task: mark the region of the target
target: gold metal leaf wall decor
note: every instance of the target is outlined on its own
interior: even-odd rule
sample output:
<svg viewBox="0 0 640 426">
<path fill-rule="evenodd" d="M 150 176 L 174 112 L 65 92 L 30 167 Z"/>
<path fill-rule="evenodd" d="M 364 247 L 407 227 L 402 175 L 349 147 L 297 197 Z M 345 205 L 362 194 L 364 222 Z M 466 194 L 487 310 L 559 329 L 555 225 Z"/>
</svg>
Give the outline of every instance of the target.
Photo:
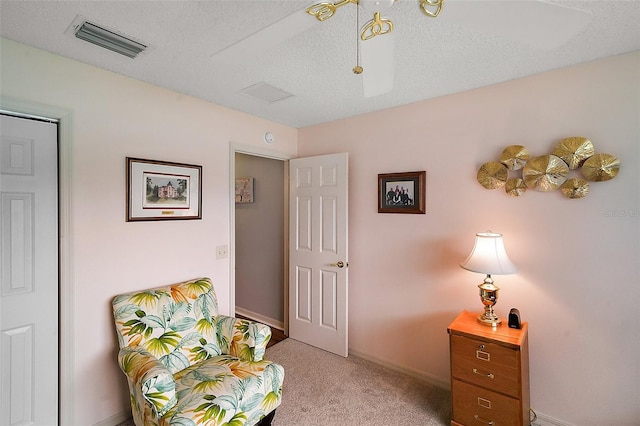
<svg viewBox="0 0 640 426">
<path fill-rule="evenodd" d="M 587 180 L 597 182 L 611 180 L 618 174 L 620 166 L 620 161 L 614 156 L 607 154 L 595 154 L 595 155 L 586 160 L 581 169 L 581 173 Z"/>
<path fill-rule="evenodd" d="M 571 178 L 561 185 L 561 191 L 566 197 L 571 198 L 582 198 L 589 194 L 589 183 L 583 179 L 577 178 Z"/>
<path fill-rule="evenodd" d="M 512 196 L 519 196 L 523 194 L 527 189 L 526 185 L 523 179 L 518 177 L 519 178 L 513 178 L 509 179 L 506 183 L 505 190 L 506 193 Z"/>
<path fill-rule="evenodd" d="M 507 167 L 501 163 L 497 162 L 488 162 L 481 166 L 477 174 L 477 179 L 480 184 L 487 189 L 493 189 L 503 187 L 507 181 L 508 173 Z"/>
<path fill-rule="evenodd" d="M 504 149 L 502 153 L 500 158 L 500 162 L 504 164 L 509 170 L 518 170 L 524 167 L 530 157 L 529 151 L 525 147 L 521 145 L 511 145 Z"/>
<path fill-rule="evenodd" d="M 569 167 L 561 158 L 554 155 L 546 155 L 531 159 L 523 168 L 523 178 L 526 186 L 531 189 L 544 192 L 552 191 L 557 189 L 567 180 L 569 172 Z"/>
<path fill-rule="evenodd" d="M 592 143 L 589 139 L 582 137 L 571 137 L 561 140 L 553 151 L 552 154 L 557 156 L 567 163 L 570 169 L 574 170 L 582 166 L 585 160 L 594 155 L 594 147 Z"/>
<path fill-rule="evenodd" d="M 564 196 L 570 199 L 577 199 L 582 198 L 589 194 L 590 188 L 589 182 L 598 182 L 610 180 L 616 177 L 620 169 L 620 160 L 613 155 L 595 153 L 594 145 L 588 138 L 576 136 L 565 138 L 559 141 L 551 154 L 531 158 L 528 149 L 521 145 L 511 145 L 506 147 L 501 154 L 498 162 L 492 161 L 483 164 L 478 171 L 477 180 L 486 189 L 504 188 L 506 193 L 513 196 L 521 196 L 529 189 L 544 192 L 550 192 L 559 188 Z M 583 178 L 569 176 L 572 170 L 579 170 Z M 509 171 L 520 171 L 520 176 L 509 177 Z"/>
</svg>

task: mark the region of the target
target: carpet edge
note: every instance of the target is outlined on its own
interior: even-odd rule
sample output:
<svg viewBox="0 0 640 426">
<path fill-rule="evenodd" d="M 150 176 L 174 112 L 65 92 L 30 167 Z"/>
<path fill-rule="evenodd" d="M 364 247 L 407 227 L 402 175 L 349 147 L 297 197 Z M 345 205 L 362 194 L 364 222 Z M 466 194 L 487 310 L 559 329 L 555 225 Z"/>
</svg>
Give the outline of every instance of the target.
<svg viewBox="0 0 640 426">
<path fill-rule="evenodd" d="M 451 390 L 451 385 L 449 380 L 444 380 L 411 367 L 398 365 L 390 362 L 390 361 L 377 357 L 349 348 L 349 356 L 353 356 L 373 363 L 393 371 L 404 374 L 424 382 L 430 385 L 449 391 Z"/>
</svg>

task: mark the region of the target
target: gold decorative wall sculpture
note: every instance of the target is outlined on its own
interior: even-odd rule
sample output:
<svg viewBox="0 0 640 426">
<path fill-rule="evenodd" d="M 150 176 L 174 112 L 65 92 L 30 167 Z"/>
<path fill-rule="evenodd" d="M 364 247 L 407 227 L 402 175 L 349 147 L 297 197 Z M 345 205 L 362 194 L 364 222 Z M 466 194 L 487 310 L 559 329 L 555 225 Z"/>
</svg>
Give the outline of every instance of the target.
<svg viewBox="0 0 640 426">
<path fill-rule="evenodd" d="M 595 154 L 593 143 L 588 139 L 583 137 L 571 137 L 561 140 L 553 151 L 552 154 L 562 159 L 568 166 L 572 170 L 576 169 L 582 165 L 586 159 L 587 159 Z"/>
<path fill-rule="evenodd" d="M 596 154 L 585 161 L 581 169 L 582 175 L 588 180 L 597 182 L 602 181 L 606 181 L 614 178 L 618 174 L 620 166 L 620 161 L 615 157 L 608 154 Z"/>
<path fill-rule="evenodd" d="M 575 178 L 571 178 L 566 181 L 560 188 L 562 192 L 566 197 L 571 198 L 582 198 L 589 194 L 589 183 L 583 179 Z"/>
<path fill-rule="evenodd" d="M 569 172 L 569 167 L 561 158 L 554 155 L 546 155 L 531 159 L 523 168 L 522 172 L 524 181 L 526 186 L 532 189 L 544 192 L 552 191 L 557 189 L 567 180 Z"/>
<path fill-rule="evenodd" d="M 515 196 L 520 196 L 525 192 L 527 188 L 525 183 L 523 179 L 518 177 L 519 178 L 512 178 L 508 180 L 505 187 L 505 191 L 510 195 Z"/>
<path fill-rule="evenodd" d="M 513 196 L 521 196 L 529 189 L 544 192 L 550 192 L 560 188 L 563 195 L 571 199 L 582 198 L 589 194 L 590 187 L 589 182 L 599 182 L 613 179 L 618 174 L 620 167 L 620 162 L 615 156 L 608 154 L 596 153 L 593 143 L 585 137 L 569 137 L 559 141 L 551 154 L 531 158 L 529 151 L 523 145 L 512 145 L 507 147 L 502 151 L 499 162 L 493 161 L 483 164 L 478 171 L 477 180 L 485 189 L 505 188 L 506 193 Z M 570 177 L 571 171 L 579 169 L 583 178 Z M 520 171 L 521 175 L 516 177 L 509 177 L 509 171 Z"/>
<path fill-rule="evenodd" d="M 507 181 L 508 173 L 507 167 L 501 163 L 497 162 L 489 162 L 482 165 L 477 174 L 477 179 L 480 184 L 487 189 L 494 189 L 503 187 Z"/>
<path fill-rule="evenodd" d="M 504 149 L 500 157 L 500 162 L 504 164 L 509 170 L 518 170 L 524 167 L 530 157 L 529 151 L 522 145 L 512 145 Z"/>
</svg>

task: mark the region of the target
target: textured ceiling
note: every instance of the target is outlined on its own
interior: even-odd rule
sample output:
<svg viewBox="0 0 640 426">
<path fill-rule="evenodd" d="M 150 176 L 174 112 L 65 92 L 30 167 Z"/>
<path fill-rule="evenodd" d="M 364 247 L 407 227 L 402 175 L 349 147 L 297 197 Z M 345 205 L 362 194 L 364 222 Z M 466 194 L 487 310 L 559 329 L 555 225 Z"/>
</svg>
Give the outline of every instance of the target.
<svg viewBox="0 0 640 426">
<path fill-rule="evenodd" d="M 356 61 L 356 6 L 351 4 L 341 7 L 333 18 L 310 26 L 306 31 L 292 37 L 255 36 L 254 40 L 262 39 L 261 47 L 247 54 L 231 53 L 225 61 L 218 60 L 225 48 L 314 3 L 310 1 L 246 1 L 242 0 L 212 1 L 0 1 L 0 35 L 4 37 L 124 75 L 294 127 L 303 127 L 484 86 L 604 57 L 640 49 L 640 0 L 537 1 L 521 0 L 447 0 L 439 18 L 428 18 L 419 11 L 418 0 L 399 0 L 384 14 L 393 20 L 396 38 L 394 87 L 391 92 L 371 98 L 363 97 L 361 77 L 351 73 Z M 147 44 L 150 48 L 134 60 L 77 40 L 68 29 L 78 16 Z M 272 103 L 255 99 L 241 91 L 262 81 L 294 95 Z M 282 23 L 273 25 L 281 34 L 291 31 Z"/>
</svg>

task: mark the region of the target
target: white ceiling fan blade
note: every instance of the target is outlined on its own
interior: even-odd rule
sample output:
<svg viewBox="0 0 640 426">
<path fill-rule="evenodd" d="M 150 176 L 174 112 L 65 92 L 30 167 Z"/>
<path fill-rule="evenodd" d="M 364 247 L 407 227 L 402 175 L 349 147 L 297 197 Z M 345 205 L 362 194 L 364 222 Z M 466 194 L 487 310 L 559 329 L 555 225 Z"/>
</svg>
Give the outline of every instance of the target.
<svg viewBox="0 0 640 426">
<path fill-rule="evenodd" d="M 362 7 L 366 11 L 372 14 L 375 12 L 384 12 L 392 6 L 396 0 L 359 0 L 358 5 Z"/>
<path fill-rule="evenodd" d="M 212 60 L 227 63 L 236 63 L 240 62 L 244 59 L 250 59 L 255 55 L 268 49 L 278 45 L 308 30 L 321 23 L 315 18 L 307 13 L 305 8 L 281 19 L 212 55 Z"/>
<path fill-rule="evenodd" d="M 363 68 L 362 74 L 364 94 L 365 97 L 372 97 L 384 94 L 392 90 L 394 81 L 395 57 L 395 34 L 393 31 L 386 34 L 376 36 L 368 40 L 364 41 L 359 40 L 361 57 L 361 64 Z"/>
<path fill-rule="evenodd" d="M 538 48 L 546 50 L 550 50 L 560 47 L 582 31 L 592 21 L 593 16 L 587 12 L 540 0 L 473 0 L 461 1 L 447 1 L 444 5 L 443 10 L 438 18 L 464 27 L 472 30 L 500 36 Z"/>
</svg>

